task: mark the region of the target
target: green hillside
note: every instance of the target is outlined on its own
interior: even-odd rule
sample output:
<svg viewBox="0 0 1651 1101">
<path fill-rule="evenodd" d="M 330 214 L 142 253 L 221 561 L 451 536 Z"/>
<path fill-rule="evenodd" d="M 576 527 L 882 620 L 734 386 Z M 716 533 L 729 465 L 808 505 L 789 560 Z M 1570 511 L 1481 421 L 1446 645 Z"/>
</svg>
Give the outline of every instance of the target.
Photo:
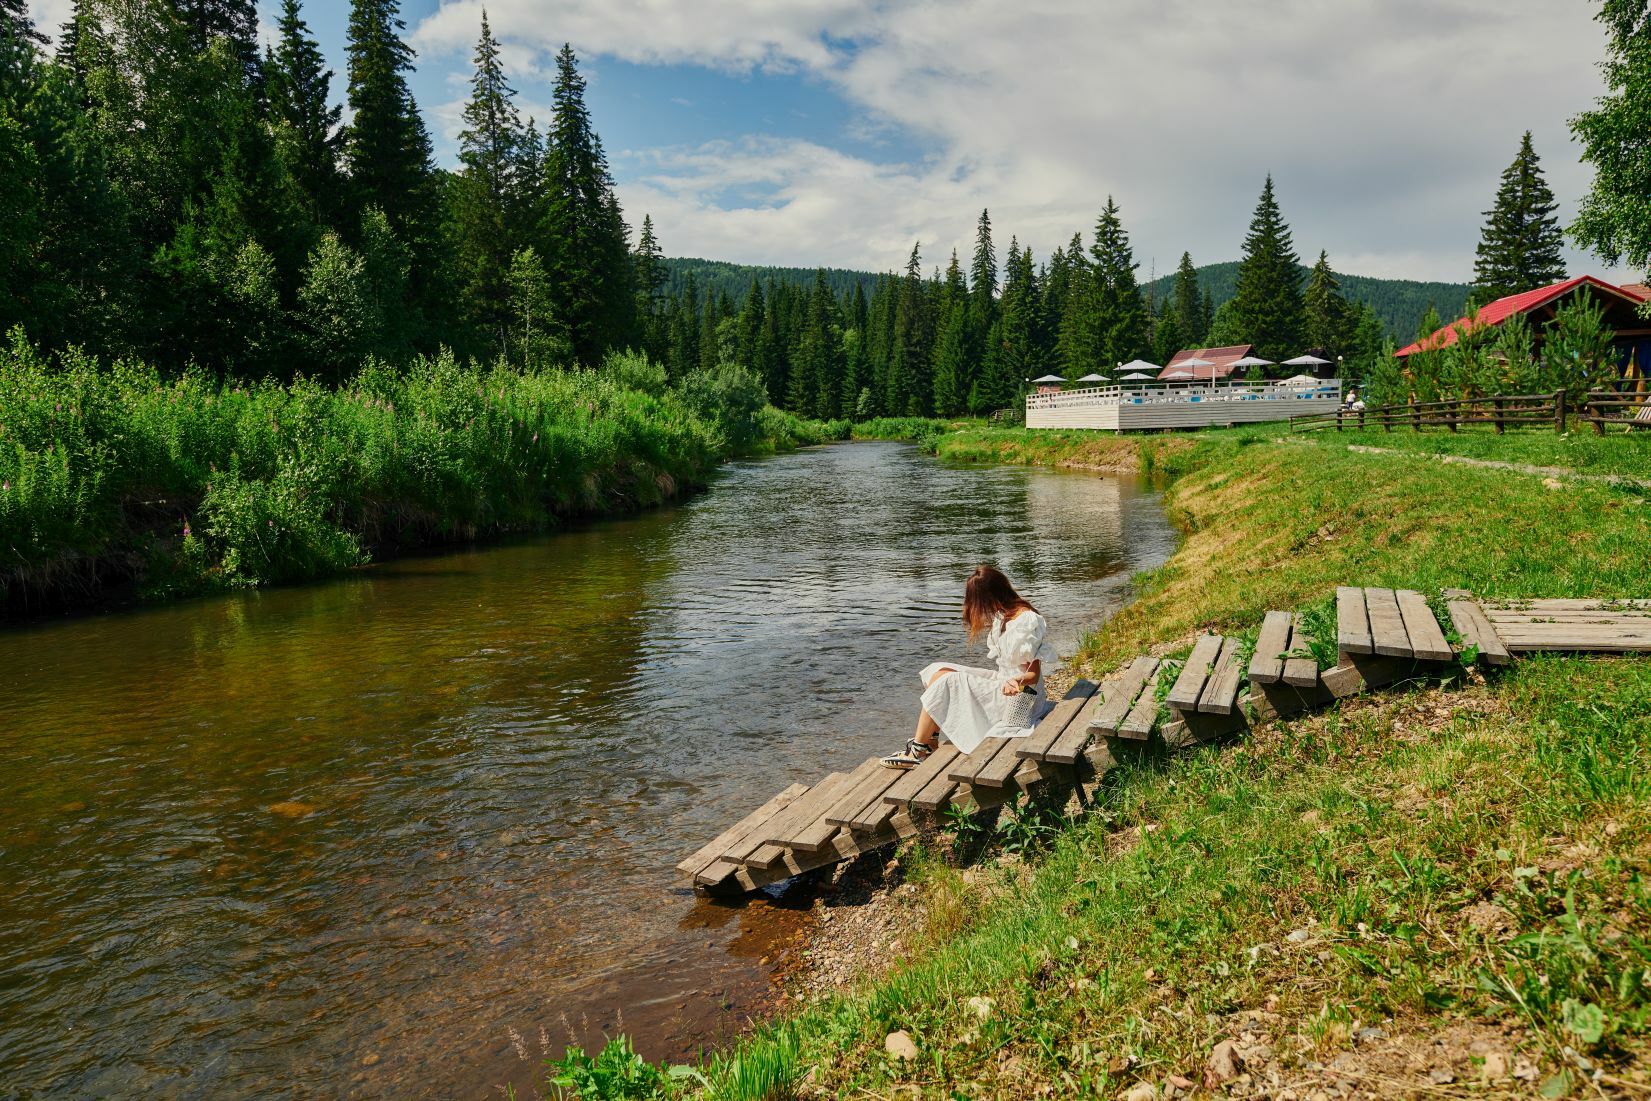
<svg viewBox="0 0 1651 1101">
<path fill-rule="evenodd" d="M 1431 304 L 1444 319 L 1452 319 L 1462 315 L 1470 286 L 1464 283 L 1426 282 L 1397 279 L 1382 279 L 1337 273 L 1344 295 L 1351 301 L 1369 303 L 1381 319 L 1388 334 L 1396 340 L 1407 341 L 1414 338 L 1421 320 Z M 1238 262 L 1230 261 L 1197 268 L 1201 287 L 1211 294 L 1217 307 L 1234 297 Z M 1172 272 L 1149 285 L 1160 300 L 1171 292 L 1175 276 Z M 1303 265 L 1301 271 L 1304 283 L 1309 269 Z"/>
<path fill-rule="evenodd" d="M 1352 301 L 1368 302 L 1376 311 L 1389 335 L 1402 342 L 1412 339 L 1430 304 L 1447 320 L 1461 315 L 1470 288 L 1467 284 L 1377 278 L 1338 274 L 1345 295 Z M 770 279 L 811 286 L 815 272 L 809 268 L 747 265 L 695 258 L 666 258 L 667 292 L 678 295 L 691 272 L 701 296 L 709 288 L 719 295 L 725 291 L 736 303 L 743 300 L 753 278 L 765 283 Z M 1238 262 L 1232 261 L 1204 266 L 1198 269 L 1201 286 L 1210 292 L 1217 306 L 1233 298 Z M 869 289 L 878 275 L 871 272 L 826 268 L 827 282 L 840 295 L 848 293 L 857 282 Z M 1160 300 L 1169 293 L 1174 279 L 1173 271 L 1149 285 Z M 1304 281 L 1309 269 L 1302 267 Z"/>
</svg>

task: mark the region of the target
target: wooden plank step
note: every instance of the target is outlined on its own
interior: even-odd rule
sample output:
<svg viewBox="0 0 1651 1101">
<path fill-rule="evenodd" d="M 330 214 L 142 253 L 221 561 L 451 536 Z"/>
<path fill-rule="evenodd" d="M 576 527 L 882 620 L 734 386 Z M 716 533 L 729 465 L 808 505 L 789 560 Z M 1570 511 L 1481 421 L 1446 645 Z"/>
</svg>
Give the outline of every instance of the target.
<svg viewBox="0 0 1651 1101">
<path fill-rule="evenodd" d="M 884 802 L 903 808 L 935 777 L 949 768 L 958 753 L 955 745 L 945 741 L 930 756 L 915 768 L 905 773 L 883 796 Z"/>
<path fill-rule="evenodd" d="M 950 779 L 962 783 L 974 784 L 977 774 L 1002 752 L 1014 757 L 1014 747 L 1012 743 L 1019 739 L 995 738 L 988 737 L 972 753 L 960 755 L 949 768 L 947 774 Z"/>
<path fill-rule="evenodd" d="M 1320 674 L 1316 660 L 1311 655 L 1312 637 L 1302 629 L 1301 616 L 1292 616 L 1290 638 L 1287 652 L 1303 655 L 1287 657 L 1284 663 L 1282 681 L 1289 686 L 1299 688 L 1312 688 L 1318 686 Z"/>
<path fill-rule="evenodd" d="M 1461 636 L 1464 646 L 1477 646 L 1480 659 L 1494 665 L 1506 665 L 1512 658 L 1493 625 L 1479 606 L 1465 590 L 1450 589 L 1444 592 L 1449 613 L 1457 633 Z"/>
<path fill-rule="evenodd" d="M 881 769 L 880 762 L 875 758 L 869 758 L 843 777 L 832 797 L 814 818 L 794 833 L 788 847 L 809 852 L 822 851 L 830 845 L 834 836 L 840 828 L 837 824 L 827 821 L 827 817 L 840 803 L 844 795 L 857 785 L 863 784 L 872 769 Z"/>
<path fill-rule="evenodd" d="M 1426 598 L 1415 590 L 1398 590 L 1395 595 L 1414 656 L 1418 660 L 1441 662 L 1454 661 L 1454 655 Z"/>
<path fill-rule="evenodd" d="M 1158 717 L 1159 707 L 1157 692 L 1162 674 L 1161 663 L 1148 680 L 1130 711 L 1118 728 L 1117 737 L 1134 740 L 1144 740 L 1149 737 Z"/>
<path fill-rule="evenodd" d="M 851 815 L 847 815 L 838 823 L 856 831 L 870 831 L 879 828 L 889 820 L 896 808 L 884 803 L 882 797 L 904 774 L 902 770 L 883 768 L 879 762 L 878 772 L 865 784 L 864 798 Z"/>
<path fill-rule="evenodd" d="M 1198 638 L 1166 700 L 1169 705 L 1181 711 L 1196 711 L 1197 703 L 1214 662 L 1219 656 L 1223 640 L 1221 636 L 1205 634 Z"/>
<path fill-rule="evenodd" d="M 1374 652 L 1378 655 L 1391 657 L 1410 658 L 1414 655 L 1394 591 L 1388 588 L 1369 587 L 1363 590 L 1365 596 Z"/>
<path fill-rule="evenodd" d="M 807 785 L 793 784 L 751 812 L 734 825 L 677 865 L 677 869 L 685 875 L 696 877 L 755 830 L 759 830 L 775 815 L 808 790 Z"/>
<path fill-rule="evenodd" d="M 1196 710 L 1202 713 L 1225 715 L 1231 714 L 1234 708 L 1243 671 L 1239 658 L 1240 642 L 1234 638 L 1227 638 L 1223 642 L 1212 671 L 1199 698 Z"/>
<path fill-rule="evenodd" d="M 1478 601 L 1487 614 L 1503 611 L 1603 611 L 1629 613 L 1639 615 L 1651 615 L 1651 599 L 1623 599 L 1601 598 L 1573 599 L 1569 598 L 1535 598 L 1518 600 Z"/>
<path fill-rule="evenodd" d="M 837 801 L 825 816 L 825 821 L 831 825 L 846 826 L 858 812 L 864 808 L 874 796 L 879 797 L 899 778 L 900 772 L 883 768 L 878 758 L 871 758 L 854 771 L 860 776 L 855 784 L 844 787 Z"/>
<path fill-rule="evenodd" d="M 960 785 L 949 777 L 944 769 L 911 799 L 910 806 L 915 810 L 935 813 L 948 804 Z"/>
<path fill-rule="evenodd" d="M 1114 736 L 1147 682 L 1157 670 L 1159 661 L 1147 655 L 1136 658 L 1114 679 L 1105 684 L 1101 692 L 1097 693 L 1087 713 L 1087 728 L 1091 736 Z"/>
<path fill-rule="evenodd" d="M 773 819 L 765 832 L 769 843 L 791 848 L 821 848 L 830 833 L 814 827 L 830 827 L 824 820 L 824 814 L 832 807 L 852 773 L 834 772 L 824 778 L 807 794 L 795 802 L 784 812 Z M 819 843 L 804 846 L 802 840 L 810 840 L 820 836 Z"/>
<path fill-rule="evenodd" d="M 1374 654 L 1374 647 L 1363 590 L 1355 587 L 1341 586 L 1336 591 L 1337 629 L 1337 644 L 1340 651 L 1350 654 Z"/>
<path fill-rule="evenodd" d="M 1249 680 L 1258 684 L 1272 684 L 1282 680 L 1286 653 L 1289 649 L 1292 619 L 1290 612 L 1268 611 L 1265 616 L 1249 669 Z"/>
<path fill-rule="evenodd" d="M 1095 685 L 1087 680 L 1079 680 L 1074 683 L 1063 700 L 1056 704 L 1036 725 L 1031 735 L 1015 741 L 1014 756 L 1018 758 L 1041 759 L 1059 736 L 1081 711 L 1085 703 L 1095 695 Z M 1076 699 L 1076 703 L 1068 706 L 1069 702 Z"/>
</svg>

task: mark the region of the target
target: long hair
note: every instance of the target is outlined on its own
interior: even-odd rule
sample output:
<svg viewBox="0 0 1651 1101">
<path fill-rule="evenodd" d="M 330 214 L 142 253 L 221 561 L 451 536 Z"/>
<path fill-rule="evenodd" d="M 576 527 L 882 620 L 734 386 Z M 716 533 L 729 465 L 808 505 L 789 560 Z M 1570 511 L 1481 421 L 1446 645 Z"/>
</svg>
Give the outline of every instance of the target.
<svg viewBox="0 0 1651 1101">
<path fill-rule="evenodd" d="M 995 616 L 1002 615 L 1006 617 L 1012 612 L 1022 609 L 1036 612 L 1035 607 L 1015 590 L 1005 575 L 993 567 L 982 565 L 977 567 L 966 582 L 962 613 L 962 620 L 966 626 L 968 639 L 971 643 L 983 632 L 990 628 Z"/>
</svg>

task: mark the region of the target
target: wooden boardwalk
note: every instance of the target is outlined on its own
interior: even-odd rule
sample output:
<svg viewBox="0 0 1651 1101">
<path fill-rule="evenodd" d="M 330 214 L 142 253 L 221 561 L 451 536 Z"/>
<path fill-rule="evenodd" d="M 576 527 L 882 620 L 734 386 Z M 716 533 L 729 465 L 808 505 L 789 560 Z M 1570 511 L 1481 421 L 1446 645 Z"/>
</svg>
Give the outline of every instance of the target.
<svg viewBox="0 0 1651 1101">
<path fill-rule="evenodd" d="M 938 824 L 947 813 L 981 813 L 1048 784 L 1067 786 L 1093 779 L 1111 765 L 1113 749 L 1158 737 L 1172 749 L 1240 735 L 1254 722 L 1295 714 L 1365 690 L 1445 670 L 1471 648 L 1475 661 L 1504 666 L 1520 653 L 1551 651 L 1618 653 L 1651 652 L 1651 600 L 1537 600 L 1486 602 L 1454 589 L 1443 593 L 1453 641 L 1422 594 L 1409 590 L 1343 587 L 1336 591 L 1336 664 L 1321 669 L 1298 616 L 1278 611 L 1267 613 L 1247 662 L 1240 639 L 1200 635 L 1183 663 L 1139 656 L 1098 685 L 1080 679 L 1024 739 L 991 739 L 968 755 L 945 743 L 917 768 L 904 772 L 884 769 L 874 757 L 808 785 L 792 784 L 676 866 L 698 889 L 717 894 L 746 892 L 861 855 Z"/>
</svg>

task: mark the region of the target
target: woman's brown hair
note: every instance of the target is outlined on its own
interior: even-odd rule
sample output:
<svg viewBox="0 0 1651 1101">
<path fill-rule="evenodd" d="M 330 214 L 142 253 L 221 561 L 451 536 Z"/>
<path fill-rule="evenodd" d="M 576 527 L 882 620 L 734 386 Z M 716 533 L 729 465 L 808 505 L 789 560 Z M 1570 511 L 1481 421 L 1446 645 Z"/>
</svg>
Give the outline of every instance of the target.
<svg viewBox="0 0 1651 1101">
<path fill-rule="evenodd" d="M 1035 607 L 1015 590 L 1005 575 L 993 567 L 982 565 L 976 568 L 966 583 L 963 605 L 962 618 L 967 628 L 968 639 L 972 642 L 983 632 L 990 628 L 995 616 L 1002 615 L 1007 618 L 1011 613 L 1021 609 L 1036 612 Z"/>
</svg>

